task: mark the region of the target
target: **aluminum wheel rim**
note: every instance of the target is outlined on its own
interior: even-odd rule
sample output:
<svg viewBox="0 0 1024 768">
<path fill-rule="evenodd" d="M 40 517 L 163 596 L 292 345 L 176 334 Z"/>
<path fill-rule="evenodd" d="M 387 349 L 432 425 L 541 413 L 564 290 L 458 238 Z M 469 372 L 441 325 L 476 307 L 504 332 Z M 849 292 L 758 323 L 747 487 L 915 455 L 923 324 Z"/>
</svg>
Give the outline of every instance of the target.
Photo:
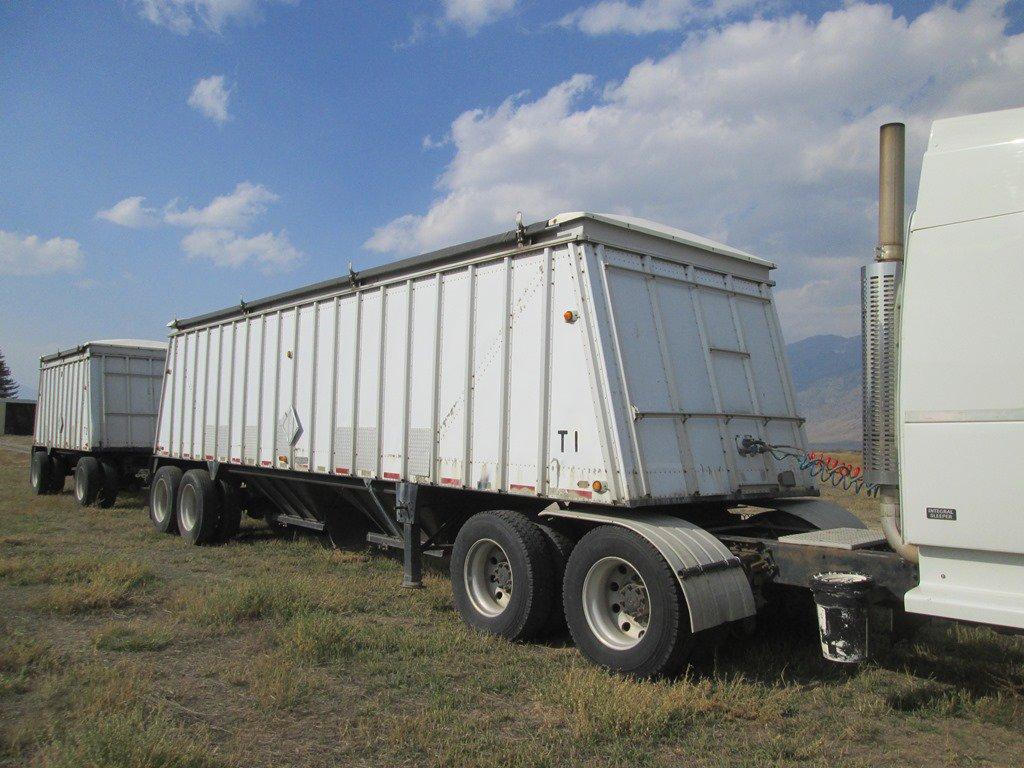
<svg viewBox="0 0 1024 768">
<path fill-rule="evenodd" d="M 646 585 L 636 568 L 626 560 L 618 557 L 610 556 L 599 560 L 592 565 L 584 579 L 582 597 L 584 615 L 591 630 L 601 643 L 615 650 L 626 650 L 637 645 L 646 634 L 650 621 L 650 600 Z"/>
<path fill-rule="evenodd" d="M 496 542 L 490 539 L 480 539 L 471 546 L 466 558 L 464 568 L 464 580 L 470 601 L 476 611 L 488 617 L 495 617 L 501 614 L 509 605 L 513 592 L 513 582 L 510 562 L 504 549 Z"/>
<path fill-rule="evenodd" d="M 163 523 L 167 518 L 170 506 L 169 499 L 169 488 L 166 480 L 161 480 L 157 485 L 156 492 L 154 496 L 154 505 L 153 510 L 154 516 L 157 522 Z"/>
<path fill-rule="evenodd" d="M 189 485 L 183 485 L 179 502 L 181 517 L 181 521 L 186 531 L 191 531 L 195 526 L 197 521 L 196 504 L 196 495 L 194 489 Z"/>
<path fill-rule="evenodd" d="M 38 487 L 40 484 L 40 468 L 38 464 L 33 460 L 30 472 L 31 479 L 31 483 L 33 487 Z"/>
<path fill-rule="evenodd" d="M 79 471 L 76 471 L 75 476 L 75 493 L 77 501 L 82 501 L 85 497 L 85 485 L 83 473 Z"/>
</svg>

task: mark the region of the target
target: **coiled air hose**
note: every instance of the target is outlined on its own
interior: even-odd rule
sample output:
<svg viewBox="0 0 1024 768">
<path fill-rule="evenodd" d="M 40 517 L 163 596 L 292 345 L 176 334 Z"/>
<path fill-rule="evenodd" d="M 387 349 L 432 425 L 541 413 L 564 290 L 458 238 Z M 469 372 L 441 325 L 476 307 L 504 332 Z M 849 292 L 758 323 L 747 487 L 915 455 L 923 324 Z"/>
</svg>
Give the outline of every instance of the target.
<svg viewBox="0 0 1024 768">
<path fill-rule="evenodd" d="M 865 482 L 862 467 L 851 464 L 829 454 L 818 451 L 805 452 L 793 446 L 772 444 L 749 435 L 737 436 L 737 449 L 741 456 L 749 456 L 767 453 L 780 462 L 788 460 L 794 462 L 800 471 L 806 471 L 823 485 L 830 485 L 835 488 L 855 494 L 863 493 L 869 497 L 877 497 L 880 486 Z"/>
</svg>

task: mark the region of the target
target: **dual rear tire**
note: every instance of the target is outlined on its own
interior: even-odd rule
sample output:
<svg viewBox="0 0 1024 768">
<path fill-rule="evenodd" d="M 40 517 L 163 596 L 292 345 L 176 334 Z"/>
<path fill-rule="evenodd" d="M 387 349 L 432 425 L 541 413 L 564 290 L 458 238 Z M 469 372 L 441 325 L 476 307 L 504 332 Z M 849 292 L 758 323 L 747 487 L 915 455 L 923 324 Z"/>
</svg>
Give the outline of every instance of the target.
<svg viewBox="0 0 1024 768">
<path fill-rule="evenodd" d="M 30 460 L 30 481 L 35 495 L 41 495 L 59 493 L 63 491 L 66 474 L 64 459 L 56 455 L 49 455 L 44 451 L 34 451 Z"/>
<path fill-rule="evenodd" d="M 120 473 L 118 466 L 114 462 L 107 460 L 102 461 L 93 456 L 84 456 L 78 460 L 74 474 L 74 490 L 76 499 L 80 506 L 84 507 L 96 504 L 102 508 L 110 508 L 116 501 L 120 485 L 119 480 Z"/>
<path fill-rule="evenodd" d="M 451 562 L 454 604 L 464 621 L 471 627 L 515 641 L 534 639 L 566 625 L 580 651 L 590 660 L 613 671 L 637 677 L 672 675 L 684 669 L 694 645 L 694 636 L 689 629 L 689 616 L 678 580 L 663 557 L 646 539 L 624 528 L 608 524 L 589 531 L 576 543 L 555 529 L 535 523 L 519 512 L 500 511 L 479 513 L 466 522 L 455 539 Z"/>
<path fill-rule="evenodd" d="M 574 548 L 566 568 L 562 589 L 566 619 L 574 642 L 583 654 L 596 663 L 614 671 L 641 678 L 677 674 L 687 665 L 695 636 L 690 632 L 688 612 L 678 579 L 660 553 L 643 537 L 620 526 L 606 525 L 589 531 Z"/>
<path fill-rule="evenodd" d="M 118 465 L 108 460 L 101 461 L 93 456 L 81 456 L 75 465 L 74 476 L 74 491 L 76 499 L 81 506 L 88 506 L 96 502 L 102 507 L 112 507 L 118 496 L 120 474 Z M 68 470 L 69 458 L 57 454 L 49 455 L 44 451 L 37 451 L 32 454 L 30 479 L 34 491 L 37 495 L 59 493 L 63 491 Z"/>
<path fill-rule="evenodd" d="M 205 469 L 192 469 L 184 472 L 177 466 L 165 465 L 158 470 L 151 483 L 149 513 L 152 526 L 161 533 L 178 533 L 190 544 L 203 545 L 226 541 L 237 534 L 240 525 L 241 505 L 237 487 L 226 481 L 214 481 Z"/>
<path fill-rule="evenodd" d="M 30 460 L 30 481 L 34 494 L 41 495 L 52 493 L 54 468 L 52 458 L 44 451 L 34 451 Z"/>
<path fill-rule="evenodd" d="M 461 617 L 471 627 L 515 641 L 536 638 L 547 627 L 556 598 L 558 586 L 555 582 L 553 566 L 544 535 L 538 527 L 520 513 L 503 510 L 476 514 L 463 525 L 455 540 L 451 561 L 451 576 L 455 605 Z"/>
</svg>

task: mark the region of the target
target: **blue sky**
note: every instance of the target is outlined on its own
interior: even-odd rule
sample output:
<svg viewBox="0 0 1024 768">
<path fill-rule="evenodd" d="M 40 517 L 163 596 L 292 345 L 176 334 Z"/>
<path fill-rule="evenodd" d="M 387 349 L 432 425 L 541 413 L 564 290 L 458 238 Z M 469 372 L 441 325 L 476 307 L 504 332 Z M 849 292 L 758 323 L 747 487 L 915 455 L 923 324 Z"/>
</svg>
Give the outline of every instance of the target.
<svg viewBox="0 0 1024 768">
<path fill-rule="evenodd" d="M 314 2 L 310 0 L 164 0 L 40 3 L 0 2 L 0 345 L 25 391 L 34 391 L 38 355 L 91 338 L 165 336 L 167 321 L 341 274 L 350 260 L 359 268 L 510 227 L 517 208 L 534 220 L 565 210 L 606 210 L 640 215 L 728 242 L 777 261 L 778 297 L 787 337 L 856 332 L 857 265 L 870 257 L 874 236 L 875 130 L 888 119 L 908 121 L 910 198 L 932 118 L 1023 105 L 1024 59 L 1021 3 L 800 4 L 757 0 L 574 0 L 417 0 L 413 2 Z"/>
</svg>

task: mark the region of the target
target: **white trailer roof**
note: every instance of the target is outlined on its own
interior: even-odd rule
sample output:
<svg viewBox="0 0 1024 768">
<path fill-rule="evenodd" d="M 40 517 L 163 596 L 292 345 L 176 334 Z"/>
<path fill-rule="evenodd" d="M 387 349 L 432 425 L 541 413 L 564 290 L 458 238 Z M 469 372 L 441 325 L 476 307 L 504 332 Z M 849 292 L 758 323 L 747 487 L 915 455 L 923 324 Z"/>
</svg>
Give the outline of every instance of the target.
<svg viewBox="0 0 1024 768">
<path fill-rule="evenodd" d="M 41 362 L 46 362 L 81 353 L 92 347 L 101 347 L 117 349 L 144 351 L 149 350 L 166 352 L 168 346 L 166 342 L 137 339 L 102 339 L 89 341 L 74 347 L 41 356 Z"/>
<path fill-rule="evenodd" d="M 559 214 L 548 221 L 551 226 L 556 226 L 585 218 L 663 238 L 753 263 L 772 269 L 776 267 L 774 263 L 749 253 L 699 235 L 642 218 L 615 214 L 597 213 L 579 211 Z"/>
<path fill-rule="evenodd" d="M 425 269 L 431 269 L 469 257 L 488 254 L 523 242 L 535 244 L 561 235 L 576 226 L 585 228 L 588 221 L 619 230 L 660 239 L 677 245 L 684 245 L 749 265 L 755 271 L 775 269 L 774 263 L 707 238 L 640 218 L 614 214 L 603 214 L 576 211 L 558 214 L 551 218 L 486 237 L 359 271 L 317 283 L 186 319 L 176 318 L 167 325 L 174 329 L 192 327 L 230 317 L 240 310 L 249 312 L 289 303 L 307 296 L 320 295 L 327 291 L 342 290 Z"/>
</svg>

